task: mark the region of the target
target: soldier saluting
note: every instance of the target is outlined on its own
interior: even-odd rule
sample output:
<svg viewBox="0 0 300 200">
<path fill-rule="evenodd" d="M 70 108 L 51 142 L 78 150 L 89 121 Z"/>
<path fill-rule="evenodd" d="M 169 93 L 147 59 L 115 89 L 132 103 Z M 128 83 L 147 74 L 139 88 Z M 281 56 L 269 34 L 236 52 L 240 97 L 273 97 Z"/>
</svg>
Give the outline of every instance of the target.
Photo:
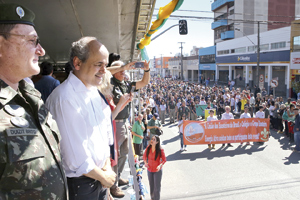
<svg viewBox="0 0 300 200">
<path fill-rule="evenodd" d="M 45 107 L 41 98 L 41 94 L 22 79 L 39 73 L 40 69 L 38 65 L 39 56 L 43 56 L 46 53 L 39 43 L 39 39 L 34 27 L 33 21 L 35 17 L 34 13 L 28 9 L 18 4 L 0 4 L 0 153 L 0 199 L 68 199 L 67 194 L 67 188 L 65 175 L 61 163 L 61 158 L 59 150 L 59 144 L 60 136 L 55 122 Z"/>
</svg>

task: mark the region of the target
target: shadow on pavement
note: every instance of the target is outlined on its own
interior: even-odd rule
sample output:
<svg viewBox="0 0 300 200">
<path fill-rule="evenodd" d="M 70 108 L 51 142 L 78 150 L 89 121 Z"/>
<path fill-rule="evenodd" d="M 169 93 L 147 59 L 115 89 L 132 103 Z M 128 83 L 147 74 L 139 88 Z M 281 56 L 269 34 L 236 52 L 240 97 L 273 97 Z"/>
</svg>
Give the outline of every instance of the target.
<svg viewBox="0 0 300 200">
<path fill-rule="evenodd" d="M 180 141 L 179 134 L 177 135 L 172 138 L 165 140 L 164 140 L 160 143 L 163 145 L 167 145 L 165 144 L 171 143 L 176 141 L 179 142 Z"/>
<path fill-rule="evenodd" d="M 216 144 L 216 150 L 212 150 L 208 149 L 208 148 L 200 152 L 188 153 L 188 151 L 186 152 L 182 152 L 178 151 L 173 154 L 168 155 L 167 157 L 168 163 L 169 161 L 180 160 L 185 160 L 196 161 L 194 160 L 205 158 L 210 160 L 215 158 L 226 157 L 233 157 L 237 155 L 247 154 L 250 155 L 253 153 L 262 151 L 268 146 L 266 145 L 262 146 L 255 144 L 249 146 L 251 147 L 246 149 L 246 145 L 243 145 L 235 146 L 239 144 L 236 143 L 232 145 L 234 146 L 233 147 L 229 147 L 225 146 L 226 147 L 221 147 L 220 144 Z"/>
<path fill-rule="evenodd" d="M 290 147 L 294 144 L 292 143 L 290 143 L 289 138 L 285 136 L 284 132 L 283 134 L 278 133 L 274 131 L 272 131 L 271 136 L 272 137 L 277 140 L 278 140 L 279 144 L 280 142 L 281 148 L 284 150 L 288 150 L 292 148 Z"/>
<path fill-rule="evenodd" d="M 286 165 L 295 164 L 299 164 L 300 156 L 300 154 L 296 152 L 292 152 L 290 155 L 290 156 L 284 158 L 283 160 L 285 160 L 284 164 Z"/>
</svg>

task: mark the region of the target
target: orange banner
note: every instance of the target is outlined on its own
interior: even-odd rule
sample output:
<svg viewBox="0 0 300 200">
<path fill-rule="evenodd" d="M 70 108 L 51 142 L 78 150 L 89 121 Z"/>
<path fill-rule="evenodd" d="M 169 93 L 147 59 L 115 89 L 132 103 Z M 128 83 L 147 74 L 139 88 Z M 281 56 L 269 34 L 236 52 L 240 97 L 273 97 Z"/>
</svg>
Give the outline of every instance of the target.
<svg viewBox="0 0 300 200">
<path fill-rule="evenodd" d="M 268 141 L 269 135 L 269 129 L 270 119 L 249 118 L 247 119 L 242 119 L 222 120 L 206 122 L 200 121 L 184 121 L 183 126 L 184 144 L 187 145 L 210 144 L 234 143 L 249 142 L 264 142 Z"/>
</svg>

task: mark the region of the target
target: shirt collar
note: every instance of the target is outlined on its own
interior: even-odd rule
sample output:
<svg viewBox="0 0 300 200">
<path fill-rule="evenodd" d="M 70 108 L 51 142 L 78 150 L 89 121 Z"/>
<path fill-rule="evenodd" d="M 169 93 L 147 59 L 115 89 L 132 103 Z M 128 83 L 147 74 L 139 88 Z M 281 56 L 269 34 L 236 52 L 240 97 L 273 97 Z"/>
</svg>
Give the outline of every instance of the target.
<svg viewBox="0 0 300 200">
<path fill-rule="evenodd" d="M 124 82 L 124 80 L 121 81 L 117 79 L 113 76 L 114 81 L 118 83 L 119 84 L 123 84 Z"/>
<path fill-rule="evenodd" d="M 89 89 L 87 88 L 79 78 L 74 75 L 72 71 L 71 71 L 69 75 L 68 80 L 71 84 L 73 87 L 74 91 L 79 92 L 89 92 L 97 90 L 98 89 L 94 86 L 93 86 Z"/>
</svg>

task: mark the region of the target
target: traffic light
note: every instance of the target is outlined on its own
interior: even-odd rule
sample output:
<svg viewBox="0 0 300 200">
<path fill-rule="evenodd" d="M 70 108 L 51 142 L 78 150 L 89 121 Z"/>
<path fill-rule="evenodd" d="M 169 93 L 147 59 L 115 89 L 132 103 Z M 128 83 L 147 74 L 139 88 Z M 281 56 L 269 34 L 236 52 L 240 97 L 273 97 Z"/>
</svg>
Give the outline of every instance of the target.
<svg viewBox="0 0 300 200">
<path fill-rule="evenodd" d="M 182 35 L 186 35 L 188 32 L 187 25 L 187 21 L 185 20 L 179 20 L 179 34 Z"/>
</svg>

